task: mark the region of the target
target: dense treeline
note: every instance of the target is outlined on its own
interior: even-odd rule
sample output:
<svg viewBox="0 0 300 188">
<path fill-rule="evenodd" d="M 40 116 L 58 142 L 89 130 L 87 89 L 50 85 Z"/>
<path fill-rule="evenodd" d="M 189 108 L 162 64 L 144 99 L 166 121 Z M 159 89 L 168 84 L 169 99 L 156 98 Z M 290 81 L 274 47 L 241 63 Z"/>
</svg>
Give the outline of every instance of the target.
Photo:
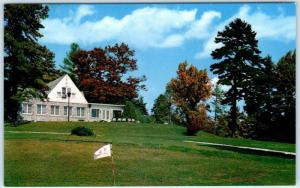
<svg viewBox="0 0 300 188">
<path fill-rule="evenodd" d="M 240 136 L 246 138 L 291 142 L 295 142 L 296 131 L 295 110 L 295 59 L 296 54 L 295 51 L 290 51 L 276 63 L 272 62 L 270 57 L 265 58 L 264 61 L 267 61 L 267 65 L 260 71 L 256 71 L 257 76 L 252 81 L 254 85 L 248 86 L 246 85 L 248 92 L 245 92 L 243 99 L 243 105 L 238 108 L 237 119 L 237 129 L 235 132 L 234 136 Z M 217 87 L 213 91 L 214 104 L 217 97 L 218 99 L 217 108 L 212 104 L 212 110 L 217 112 L 217 116 L 211 119 L 209 125 L 204 126 L 206 130 L 219 135 L 228 136 L 230 135 L 230 111 L 226 111 L 227 105 L 222 105 L 221 101 L 226 97 L 223 95 L 224 91 L 220 90 L 216 93 Z"/>
<path fill-rule="evenodd" d="M 166 93 L 170 93 L 172 100 L 172 107 L 169 111 L 173 122 L 183 125 L 187 127 L 187 133 L 196 132 L 201 129 L 219 135 L 226 136 L 268 140 L 273 140 L 289 142 L 295 142 L 295 81 L 296 51 L 290 51 L 276 63 L 273 62 L 270 56 L 262 57 L 258 45 L 258 41 L 256 38 L 256 32 L 252 30 L 251 25 L 239 19 L 235 19 L 225 27 L 224 31 L 218 32 L 215 42 L 220 44 L 221 47 L 214 50 L 211 54 L 212 58 L 216 61 L 210 66 L 210 70 L 218 77 L 218 81 L 211 92 L 210 88 L 202 81 L 210 78 L 196 77 L 197 73 L 190 73 L 185 69 L 186 65 L 180 64 L 177 72 L 178 76 L 174 81 L 174 79 L 168 84 Z M 156 99 L 155 107 L 164 105 L 164 101 L 160 104 L 156 104 L 162 96 Z M 211 111 L 212 117 L 206 118 L 206 110 Z M 210 96 L 210 91 L 212 95 L 210 105 L 206 99 Z M 193 109 L 197 116 L 192 116 L 189 109 Z M 162 113 L 158 116 L 156 112 L 155 116 L 158 122 Z M 208 89 L 205 95 L 200 91 Z M 223 85 L 227 87 L 227 91 L 222 89 Z M 165 110 L 168 106 L 165 103 Z"/>
<path fill-rule="evenodd" d="M 265 57 L 261 57 L 256 38 L 256 33 L 252 30 L 250 25 L 240 19 L 236 19 L 227 26 L 224 31 L 219 32 L 215 40 L 216 43 L 221 43 L 223 46 L 215 50 L 211 54 L 213 59 L 220 60 L 216 63 L 211 65 L 211 71 L 218 75 L 219 79 L 218 83 L 224 85 L 229 86 L 229 90 L 225 92 L 225 95 L 221 103 L 230 106 L 228 122 L 228 127 L 230 131 L 230 136 L 240 136 L 261 139 L 278 140 L 291 142 L 295 142 L 295 51 L 290 52 L 280 59 L 278 63 L 274 64 L 270 56 Z M 242 100 L 246 103 L 243 107 L 246 114 L 244 118 L 238 116 L 239 112 L 237 102 Z"/>
</svg>

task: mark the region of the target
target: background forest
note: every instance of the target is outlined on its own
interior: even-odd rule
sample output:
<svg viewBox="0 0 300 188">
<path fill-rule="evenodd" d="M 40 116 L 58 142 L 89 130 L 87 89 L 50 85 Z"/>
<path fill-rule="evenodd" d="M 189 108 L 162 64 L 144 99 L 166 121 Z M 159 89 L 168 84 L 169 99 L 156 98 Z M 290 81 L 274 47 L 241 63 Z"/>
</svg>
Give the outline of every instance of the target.
<svg viewBox="0 0 300 188">
<path fill-rule="evenodd" d="M 19 111 L 22 102 L 31 98 L 46 98 L 47 83 L 65 74 L 69 74 L 76 84 L 85 95 L 89 102 L 120 104 L 125 104 L 123 118 L 133 118 L 140 122 L 155 122 L 159 124 L 172 124 L 186 127 L 186 134 L 195 135 L 200 129 L 220 136 L 241 137 L 246 138 L 287 142 L 295 143 L 295 112 L 296 108 L 295 85 L 296 50 L 287 51 L 278 62 L 273 62 L 271 55 L 263 57 L 259 48 L 256 33 L 248 22 L 239 18 L 233 20 L 219 31 L 214 42 L 221 45 L 210 53 L 214 61 L 210 67 L 210 71 L 219 78 L 214 85 L 206 70 L 199 69 L 194 65 L 184 61 L 178 65 L 176 75 L 165 87 L 165 92 L 155 99 L 151 114 L 147 111 L 145 102 L 139 92 L 142 90 L 146 91 L 145 76 L 133 76 L 132 72 L 138 70 L 137 61 L 134 50 L 127 43 L 118 43 L 101 47 L 96 46 L 90 50 L 83 49 L 76 43 L 72 43 L 61 67 L 55 67 L 54 54 L 45 46 L 40 44 L 38 39 L 43 37 L 39 30 L 43 27 L 41 21 L 47 18 L 49 9 L 46 5 L 18 5 L 4 5 L 4 89 L 5 99 L 4 103 L 5 115 L 5 121 L 13 122 L 17 126 L 21 121 Z"/>
</svg>

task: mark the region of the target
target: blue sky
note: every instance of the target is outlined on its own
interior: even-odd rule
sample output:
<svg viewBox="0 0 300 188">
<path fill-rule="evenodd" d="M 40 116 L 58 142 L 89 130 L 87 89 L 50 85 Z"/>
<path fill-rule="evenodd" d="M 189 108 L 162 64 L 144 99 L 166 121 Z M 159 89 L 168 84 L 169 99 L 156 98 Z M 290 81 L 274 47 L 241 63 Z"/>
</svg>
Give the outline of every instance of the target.
<svg viewBox="0 0 300 188">
<path fill-rule="evenodd" d="M 56 66 L 61 64 L 72 42 L 78 43 L 82 49 L 90 50 L 96 47 L 102 47 L 120 42 L 125 42 L 136 52 L 135 56 L 138 61 L 138 71 L 131 74 L 138 76 L 143 75 L 147 76 L 146 86 L 148 91 L 141 91 L 140 95 L 144 97 L 148 110 L 152 108 L 153 102 L 158 95 L 164 92 L 166 84 L 172 78 L 176 76 L 176 71 L 179 63 L 185 60 L 201 69 L 207 69 L 213 82 L 217 81 L 216 76 L 209 71 L 209 66 L 215 62 L 210 56 L 211 51 L 217 48 L 214 39 L 218 31 L 222 31 L 227 24 L 235 18 L 239 17 L 252 25 L 252 29 L 257 32 L 257 37 L 262 56 L 271 55 L 275 62 L 288 51 L 294 49 L 296 45 L 296 7 L 294 3 L 224 3 L 220 4 L 212 3 L 201 3 L 197 4 L 52 4 L 48 5 L 50 9 L 48 18 L 41 23 L 46 27 L 40 31 L 45 35 L 39 41 L 55 53 Z"/>
</svg>

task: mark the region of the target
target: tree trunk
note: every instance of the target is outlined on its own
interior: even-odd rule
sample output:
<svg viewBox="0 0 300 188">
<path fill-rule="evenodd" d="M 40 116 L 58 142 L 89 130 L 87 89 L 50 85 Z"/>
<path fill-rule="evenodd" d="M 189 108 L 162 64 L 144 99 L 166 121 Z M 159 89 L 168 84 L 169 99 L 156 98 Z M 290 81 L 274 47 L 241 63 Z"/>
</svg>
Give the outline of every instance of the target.
<svg viewBox="0 0 300 188">
<path fill-rule="evenodd" d="M 236 80 L 234 76 L 233 81 L 233 87 L 232 85 L 233 91 L 232 103 L 231 112 L 231 120 L 230 127 L 229 127 L 231 131 L 231 135 L 229 136 L 233 137 L 235 133 L 237 126 L 237 91 Z"/>
</svg>

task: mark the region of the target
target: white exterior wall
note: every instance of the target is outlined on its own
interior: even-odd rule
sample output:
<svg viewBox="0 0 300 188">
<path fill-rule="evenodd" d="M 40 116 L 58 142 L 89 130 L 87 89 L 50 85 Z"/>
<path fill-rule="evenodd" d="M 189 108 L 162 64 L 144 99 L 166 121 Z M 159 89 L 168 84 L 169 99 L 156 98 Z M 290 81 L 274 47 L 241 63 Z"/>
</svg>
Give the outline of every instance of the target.
<svg viewBox="0 0 300 188">
<path fill-rule="evenodd" d="M 89 112 L 90 116 L 89 117 L 89 121 L 112 121 L 113 117 L 113 111 L 121 111 L 119 112 L 123 113 L 123 105 L 118 105 L 104 104 L 94 103 L 90 103 L 89 105 L 90 107 Z M 92 117 L 92 109 L 98 109 L 99 111 L 99 117 Z M 109 116 L 107 119 L 107 110 L 109 112 Z M 104 115 L 103 117 L 103 113 L 105 113 Z"/>
<path fill-rule="evenodd" d="M 88 103 L 84 96 L 79 90 L 71 79 L 68 75 L 65 75 L 61 81 L 49 92 L 48 97 L 49 101 L 54 102 L 68 102 L 68 98 L 67 97 L 65 98 L 59 97 L 57 93 L 60 92 L 62 92 L 62 87 L 71 88 L 71 93 L 75 93 L 75 97 L 73 98 L 71 95 L 70 99 L 70 103 L 87 104 L 89 104 Z"/>
<path fill-rule="evenodd" d="M 72 111 L 70 114 L 70 121 L 105 121 L 109 122 L 113 120 L 113 111 L 119 111 L 123 114 L 123 105 L 102 104 L 94 103 L 90 104 L 70 103 L 69 107 L 72 107 Z M 64 115 L 64 106 L 68 106 L 68 103 L 64 102 L 45 102 L 38 100 L 30 100 L 23 103 L 32 104 L 32 112 L 30 113 L 21 113 L 21 117 L 22 116 L 24 120 L 31 121 L 67 121 L 67 115 Z M 37 105 L 40 104 L 46 105 L 46 114 L 37 114 Z M 52 115 L 51 112 L 51 108 L 52 104 L 54 106 L 59 106 L 59 115 Z M 99 109 L 101 112 L 97 118 L 92 117 L 92 109 Z M 84 109 L 84 116 L 77 116 L 77 107 L 83 107 Z M 109 114 L 108 119 L 106 115 L 106 114 L 108 110 Z M 103 117 L 103 112 L 105 113 L 105 117 Z"/>
<path fill-rule="evenodd" d="M 25 103 L 32 104 L 32 111 L 33 112 L 24 114 L 20 113 L 24 120 L 31 121 L 66 121 L 68 120 L 68 116 L 64 114 L 64 106 L 67 106 L 67 103 L 55 102 L 45 102 L 38 100 L 30 100 Z M 89 109 L 87 104 L 71 103 L 70 102 L 70 106 L 72 107 L 72 113 L 70 116 L 70 121 L 88 121 L 87 117 L 89 117 Z M 37 114 L 37 105 L 40 104 L 46 105 L 46 114 Z M 52 115 L 51 112 L 51 108 L 52 104 L 54 106 L 59 106 L 59 115 Z M 76 108 L 78 107 L 82 107 L 85 109 L 84 112 L 84 116 L 77 116 L 76 114 L 77 110 Z"/>
<path fill-rule="evenodd" d="M 64 115 L 64 106 L 68 106 L 68 97 L 64 98 L 58 96 L 58 92 L 62 92 L 62 87 L 71 88 L 71 93 L 75 93 L 75 97 L 70 96 L 69 102 L 69 106 L 72 107 L 72 114 L 70 114 L 70 121 L 107 121 L 109 122 L 113 120 L 113 111 L 119 111 L 123 114 L 123 105 L 104 104 L 96 103 L 88 103 L 84 96 L 76 86 L 69 76 L 65 75 L 48 94 L 48 101 L 42 101 L 37 99 L 33 99 L 23 103 L 28 103 L 32 105 L 32 113 L 20 113 L 24 120 L 31 121 L 67 121 L 68 117 L 67 115 Z M 37 114 L 37 104 L 41 104 L 46 105 L 46 114 Z M 51 105 L 55 106 L 59 106 L 59 115 L 51 115 Z M 76 116 L 77 111 L 77 107 L 81 107 L 84 108 L 84 116 Z M 92 117 L 92 109 L 99 109 L 101 112 L 98 117 Z M 103 118 L 103 111 L 105 115 Z M 108 118 L 106 113 L 108 112 Z"/>
</svg>

